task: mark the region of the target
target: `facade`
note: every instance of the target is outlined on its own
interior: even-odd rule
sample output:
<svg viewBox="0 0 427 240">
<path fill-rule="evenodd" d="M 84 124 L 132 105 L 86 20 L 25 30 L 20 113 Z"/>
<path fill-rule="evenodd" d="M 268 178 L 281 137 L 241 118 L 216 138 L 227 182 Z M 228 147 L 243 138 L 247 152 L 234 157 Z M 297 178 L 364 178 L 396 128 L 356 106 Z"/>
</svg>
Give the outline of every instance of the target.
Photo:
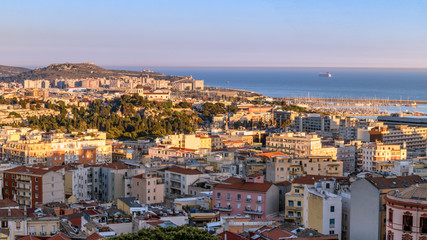
<svg viewBox="0 0 427 240">
<path fill-rule="evenodd" d="M 338 234 L 341 240 L 342 216 L 342 201 L 341 197 L 331 192 L 330 193 L 331 189 L 325 188 L 326 184 L 322 185 L 320 182 L 316 183 L 314 187 L 309 187 L 305 186 L 304 193 L 304 204 L 303 211 L 304 227 L 309 228 L 315 229 L 321 233 L 328 235 Z"/>
<path fill-rule="evenodd" d="M 165 193 L 167 194 L 178 195 L 189 194 L 189 186 L 191 185 L 201 177 L 208 176 L 198 170 L 192 169 L 187 169 L 175 167 L 176 168 L 171 168 L 165 171 Z"/>
<path fill-rule="evenodd" d="M 1 238 L 3 233 L 7 233 L 9 234 L 5 236 L 6 238 L 4 239 L 16 239 L 17 236 L 24 235 L 28 234 L 26 217 L 24 211 L 19 209 L 11 208 L 7 208 L 9 209 L 0 209 L 0 236 Z"/>
<path fill-rule="evenodd" d="M 313 155 L 314 151 L 322 148 L 321 139 L 315 134 L 295 133 L 289 132 L 278 134 L 273 134 L 269 135 L 266 139 L 266 145 L 267 151 L 277 151 L 285 153 L 291 155 L 295 157 L 304 157 L 308 155 Z"/>
<path fill-rule="evenodd" d="M 213 189 L 213 208 L 221 212 L 221 216 L 251 215 L 251 219 L 265 219 L 269 216 L 279 211 L 279 188 L 270 182 L 264 180 L 264 176 L 260 174 L 254 174 L 242 179 L 232 177 L 217 185 Z"/>
<path fill-rule="evenodd" d="M 406 149 L 403 148 L 399 145 L 389 145 L 378 142 L 376 143 L 372 143 L 366 144 L 361 147 L 362 155 L 362 169 L 367 171 L 382 172 L 389 172 L 392 170 L 384 165 L 381 165 L 385 163 L 389 164 L 388 162 L 396 160 L 402 160 L 406 159 L 407 155 Z M 392 166 L 391 162 L 390 162 L 390 166 Z"/>
<path fill-rule="evenodd" d="M 16 199 L 17 203 L 21 205 L 21 206 L 34 207 L 38 204 L 42 203 L 57 202 L 64 202 L 64 183 L 63 174 L 47 168 L 41 168 L 21 166 L 3 171 L 3 179 L 4 199 Z"/>
<path fill-rule="evenodd" d="M 300 132 L 304 132 L 311 133 L 315 132 L 322 136 L 327 137 L 332 137 L 338 135 L 340 123 L 340 119 L 334 116 L 324 116 L 320 114 L 307 114 L 305 115 L 300 115 L 295 118 L 295 129 Z"/>
<path fill-rule="evenodd" d="M 417 185 L 413 185 L 401 191 L 397 190 L 389 192 L 385 197 L 386 203 L 386 235 L 386 239 L 405 239 L 403 240 L 412 239 L 427 239 L 427 208 L 426 210 L 427 202 L 427 183 Z"/>
<path fill-rule="evenodd" d="M 386 201 L 384 197 L 387 193 L 393 190 L 410 187 L 412 185 L 423 183 L 421 177 L 414 175 L 410 176 L 392 177 L 369 177 L 364 179 L 360 179 L 351 184 L 350 220 L 350 239 L 377 239 L 379 240 L 386 239 Z"/>
<path fill-rule="evenodd" d="M 333 159 L 329 157 L 317 156 L 311 156 L 303 158 L 295 158 L 288 156 L 275 156 L 268 160 L 267 159 L 266 170 L 266 177 L 268 181 L 278 182 L 283 181 L 292 180 L 299 177 L 307 175 L 337 176 L 343 176 L 343 162 L 338 161 Z"/>
<path fill-rule="evenodd" d="M 406 125 L 397 125 L 393 127 L 381 126 L 371 129 L 370 134 L 370 142 L 380 141 L 386 144 L 390 144 L 399 145 L 403 148 L 407 148 L 408 154 L 421 155 L 425 155 L 426 151 L 427 127 L 410 127 Z"/>
<path fill-rule="evenodd" d="M 92 184 L 93 175 L 91 167 L 87 166 L 83 164 L 75 164 L 66 166 L 64 178 L 65 184 L 65 195 L 67 199 L 73 195 L 77 200 L 91 200 L 93 197 L 93 182 Z"/>
<path fill-rule="evenodd" d="M 163 203 L 164 199 L 165 185 L 162 179 L 155 174 L 148 173 L 144 173 L 139 175 L 133 176 L 131 182 L 132 189 L 131 196 L 136 198 L 142 204 L 154 204 Z"/>
</svg>

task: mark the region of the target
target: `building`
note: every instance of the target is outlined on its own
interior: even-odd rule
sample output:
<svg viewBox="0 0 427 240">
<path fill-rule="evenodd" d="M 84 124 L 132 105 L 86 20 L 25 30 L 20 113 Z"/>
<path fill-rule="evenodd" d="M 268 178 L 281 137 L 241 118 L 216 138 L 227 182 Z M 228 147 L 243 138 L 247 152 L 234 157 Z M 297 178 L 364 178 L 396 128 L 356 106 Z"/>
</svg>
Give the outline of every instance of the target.
<svg viewBox="0 0 427 240">
<path fill-rule="evenodd" d="M 285 211 L 286 215 L 285 218 L 287 221 L 291 221 L 296 223 L 300 225 L 304 223 L 304 205 L 305 207 L 304 198 L 304 192 L 306 187 L 311 188 L 309 187 L 314 187 L 316 182 L 329 180 L 334 182 L 340 179 L 346 179 L 343 177 L 324 176 L 312 175 L 309 175 L 293 179 L 291 190 L 290 192 L 286 193 L 286 200 Z M 332 192 L 334 189 L 334 185 L 330 183 L 326 184 L 324 188 Z"/>
<path fill-rule="evenodd" d="M 386 239 L 426 239 L 427 235 L 427 183 L 413 185 L 405 189 L 391 191 L 385 196 L 386 204 Z"/>
<path fill-rule="evenodd" d="M 342 216 L 342 200 L 340 196 L 331 192 L 331 189 L 326 187 L 331 185 L 320 183 L 316 183 L 314 187 L 308 187 L 306 184 L 304 191 L 303 222 L 304 227 L 316 229 L 318 231 L 323 234 L 329 235 L 338 234 L 341 240 Z"/>
<path fill-rule="evenodd" d="M 175 167 L 169 169 L 165 171 L 165 193 L 167 194 L 178 195 L 189 194 L 189 186 L 191 185 L 201 177 L 208 175 L 204 174 L 198 170 L 192 169 L 187 169 Z"/>
<path fill-rule="evenodd" d="M 315 134 L 295 133 L 289 132 L 278 134 L 270 134 L 266 139 L 266 145 L 267 151 L 277 151 L 285 153 L 291 155 L 295 157 L 304 157 L 310 155 L 314 155 L 313 152 L 322 148 L 321 139 Z"/>
<path fill-rule="evenodd" d="M 421 177 L 414 175 L 410 176 L 392 177 L 369 177 L 362 179 L 360 179 L 351 184 L 350 221 L 350 239 L 377 239 L 379 240 L 386 239 L 386 201 L 384 197 L 387 193 L 393 190 L 405 188 L 421 183 L 422 181 Z"/>
<path fill-rule="evenodd" d="M 399 145 L 384 144 L 379 142 L 373 143 L 366 144 L 361 147 L 362 155 L 362 169 L 366 171 L 381 172 L 379 173 L 391 172 L 391 169 L 392 163 L 388 161 L 401 160 L 406 159 L 407 155 L 406 149 L 403 148 Z M 386 163 L 386 165 L 383 164 Z"/>
<path fill-rule="evenodd" d="M 226 180 L 222 183 L 217 184 L 213 189 L 213 208 L 219 210 L 222 216 L 250 215 L 252 219 L 265 219 L 269 216 L 278 212 L 279 210 L 279 188 L 270 182 L 264 180 L 264 176 L 260 174 L 254 174 L 242 179 L 232 177 Z"/>
<path fill-rule="evenodd" d="M 64 183 L 63 174 L 52 169 L 44 168 L 22 166 L 6 170 L 3 173 L 3 179 L 4 199 L 16 199 L 17 203 L 21 205 L 21 206 L 34 207 L 38 204 L 53 202 L 64 202 Z"/>
<path fill-rule="evenodd" d="M 64 178 L 65 186 L 65 196 L 67 199 L 73 195 L 77 200 L 89 200 L 93 199 L 93 177 L 92 168 L 83 164 L 66 165 Z"/>
<path fill-rule="evenodd" d="M 132 189 L 131 196 L 137 198 L 141 204 L 152 204 L 163 203 L 164 199 L 165 185 L 162 179 L 155 174 L 149 173 L 144 173 L 139 175 L 133 176 L 131 182 Z"/>
<path fill-rule="evenodd" d="M 427 127 L 410 127 L 406 125 L 397 125 L 393 127 L 385 126 L 381 126 L 374 128 L 370 130 L 370 141 L 372 142 L 379 141 L 385 144 L 390 144 L 399 145 L 403 148 L 407 149 L 409 155 L 413 155 L 415 156 L 420 155 L 425 156 L 426 152 Z"/>
<path fill-rule="evenodd" d="M 307 114 L 303 115 L 295 116 L 295 128 L 298 132 L 302 132 L 311 133 L 315 132 L 324 137 L 334 137 L 338 136 L 340 124 L 340 118 L 333 116 L 324 116 L 320 114 Z"/>
<path fill-rule="evenodd" d="M 18 235 L 19 236 L 25 235 L 28 234 L 26 217 L 26 213 L 22 210 L 14 208 L 12 208 L 2 209 L 4 208 L 0 209 L 0 238 L 3 239 L 2 237 L 4 236 L 6 240 L 16 239 Z M 4 235 L 2 236 L 3 233 Z"/>
<path fill-rule="evenodd" d="M 277 155 L 268 160 L 266 166 L 266 177 L 268 181 L 278 182 L 288 180 L 292 180 L 298 177 L 309 175 L 336 176 L 343 176 L 343 162 L 335 160 L 330 157 L 316 156 L 312 156 L 299 158 L 295 158 L 288 156 L 281 156 Z"/>
<path fill-rule="evenodd" d="M 129 215 L 137 214 L 141 214 L 147 211 L 148 209 L 145 205 L 141 204 L 140 203 L 137 198 L 133 197 L 122 197 L 117 199 L 117 208 L 123 211 Z"/>
</svg>

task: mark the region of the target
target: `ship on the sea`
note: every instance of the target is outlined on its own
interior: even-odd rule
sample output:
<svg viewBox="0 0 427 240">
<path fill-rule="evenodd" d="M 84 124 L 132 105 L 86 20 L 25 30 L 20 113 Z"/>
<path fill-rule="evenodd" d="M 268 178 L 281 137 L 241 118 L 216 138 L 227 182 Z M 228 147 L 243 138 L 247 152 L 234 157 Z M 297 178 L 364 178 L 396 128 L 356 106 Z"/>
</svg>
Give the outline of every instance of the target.
<svg viewBox="0 0 427 240">
<path fill-rule="evenodd" d="M 332 77 L 332 74 L 328 72 L 324 73 L 320 73 L 319 76 L 320 77 Z"/>
</svg>

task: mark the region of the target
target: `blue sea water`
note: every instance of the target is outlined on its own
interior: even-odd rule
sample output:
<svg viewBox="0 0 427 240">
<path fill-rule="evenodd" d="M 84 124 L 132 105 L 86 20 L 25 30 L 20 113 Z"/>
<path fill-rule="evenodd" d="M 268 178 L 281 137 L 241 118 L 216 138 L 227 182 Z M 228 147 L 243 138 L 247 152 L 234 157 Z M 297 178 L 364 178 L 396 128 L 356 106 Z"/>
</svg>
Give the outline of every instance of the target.
<svg viewBox="0 0 427 240">
<path fill-rule="evenodd" d="M 304 96 L 342 98 L 383 98 L 409 100 L 427 100 L 427 69 L 373 69 L 339 68 L 216 68 L 212 67 L 208 68 L 196 67 L 189 68 L 173 67 L 154 67 L 148 69 L 170 75 L 183 75 L 188 76 L 192 75 L 196 79 L 203 79 L 208 86 L 241 89 L 259 92 L 267 96 L 276 97 L 291 97 Z M 324 73 L 329 71 L 332 75 L 332 78 L 323 77 L 319 77 L 319 73 Z M 142 67 L 135 67 L 128 70 L 142 70 Z"/>
</svg>

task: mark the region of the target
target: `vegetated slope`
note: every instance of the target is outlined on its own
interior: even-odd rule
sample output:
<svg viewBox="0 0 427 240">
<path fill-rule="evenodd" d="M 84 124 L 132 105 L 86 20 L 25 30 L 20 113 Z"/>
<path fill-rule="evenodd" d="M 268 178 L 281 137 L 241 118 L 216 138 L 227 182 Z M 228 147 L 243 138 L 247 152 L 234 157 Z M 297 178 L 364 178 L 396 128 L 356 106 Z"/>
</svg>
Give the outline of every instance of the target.
<svg viewBox="0 0 427 240">
<path fill-rule="evenodd" d="M 12 76 L 17 75 L 24 72 L 30 71 L 30 69 L 19 67 L 8 66 L 0 65 L 0 78 L 4 77 L 8 77 Z"/>
</svg>

